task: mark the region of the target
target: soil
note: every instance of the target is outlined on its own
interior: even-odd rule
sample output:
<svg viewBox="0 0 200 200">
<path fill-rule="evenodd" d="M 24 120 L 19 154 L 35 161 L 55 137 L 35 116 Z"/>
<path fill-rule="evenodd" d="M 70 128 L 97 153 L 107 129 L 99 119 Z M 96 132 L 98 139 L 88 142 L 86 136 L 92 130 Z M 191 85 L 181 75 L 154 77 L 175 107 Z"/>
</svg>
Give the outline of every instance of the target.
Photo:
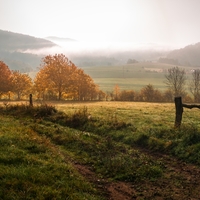
<svg viewBox="0 0 200 200">
<path fill-rule="evenodd" d="M 138 149 L 143 153 L 147 154 L 153 158 L 159 161 L 163 164 L 164 169 L 164 173 L 162 177 L 155 180 L 146 180 L 132 183 L 128 182 L 117 181 L 113 182 L 105 179 L 101 179 L 89 166 L 83 165 L 79 163 L 74 163 L 74 165 L 79 172 L 83 176 L 90 182 L 95 185 L 96 189 L 108 200 L 144 200 L 142 199 L 153 200 L 200 200 L 200 168 L 194 165 L 186 163 L 170 156 L 157 153 L 153 153 L 147 150 L 143 149 Z"/>
</svg>

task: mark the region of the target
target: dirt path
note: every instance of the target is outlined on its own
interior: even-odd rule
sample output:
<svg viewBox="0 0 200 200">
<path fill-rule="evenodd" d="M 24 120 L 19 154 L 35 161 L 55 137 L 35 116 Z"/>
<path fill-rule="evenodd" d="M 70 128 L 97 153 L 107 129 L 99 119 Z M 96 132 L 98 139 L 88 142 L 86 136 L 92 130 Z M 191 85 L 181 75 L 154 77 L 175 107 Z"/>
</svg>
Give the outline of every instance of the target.
<svg viewBox="0 0 200 200">
<path fill-rule="evenodd" d="M 49 147 L 63 156 L 66 160 L 66 162 L 71 162 L 72 164 L 83 177 L 94 185 L 99 192 L 103 196 L 108 200 L 200 200 L 200 168 L 194 165 L 186 163 L 170 156 L 158 153 L 151 152 L 145 149 L 138 148 L 139 151 L 162 163 L 164 170 L 163 176 L 155 181 L 147 180 L 131 183 L 119 181 L 112 182 L 106 179 L 99 178 L 99 177 L 93 170 L 90 166 L 81 164 L 71 160 L 69 156 L 64 153 L 56 144 L 49 143 Z"/>
<path fill-rule="evenodd" d="M 90 167 L 76 163 L 74 165 L 79 172 L 81 174 L 90 182 L 92 182 L 100 192 L 104 195 L 106 199 L 111 200 L 132 200 L 130 199 L 140 200 L 145 199 L 160 200 L 164 199 L 169 200 L 200 200 L 200 168 L 190 164 L 187 164 L 181 161 L 166 155 L 152 153 L 144 149 L 140 149 L 141 152 L 147 154 L 153 158 L 159 161 L 163 164 L 164 172 L 163 176 L 155 181 L 144 181 L 132 183 L 122 182 L 110 182 L 107 180 L 98 178 L 98 176 L 94 173 Z"/>
<path fill-rule="evenodd" d="M 96 187 L 107 199 L 112 200 L 128 200 L 133 199 L 134 194 L 133 191 L 132 185 L 130 183 L 122 182 L 110 182 L 107 180 L 99 178 L 98 177 L 90 168 L 90 167 L 76 163 L 75 165 L 74 163 L 75 168 L 79 171 L 79 173 L 83 175 L 88 181 L 93 183 Z"/>
</svg>

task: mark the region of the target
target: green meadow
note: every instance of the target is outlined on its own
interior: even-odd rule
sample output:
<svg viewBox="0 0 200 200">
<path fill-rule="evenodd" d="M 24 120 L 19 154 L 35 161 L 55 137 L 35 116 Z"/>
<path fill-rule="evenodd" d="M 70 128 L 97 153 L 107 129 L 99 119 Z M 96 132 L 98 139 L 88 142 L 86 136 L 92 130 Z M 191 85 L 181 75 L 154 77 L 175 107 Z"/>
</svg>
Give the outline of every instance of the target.
<svg viewBox="0 0 200 200">
<path fill-rule="evenodd" d="M 162 91 L 166 89 L 165 80 L 165 74 L 167 73 L 167 69 L 175 67 L 174 65 L 160 63 L 154 62 L 138 62 L 140 63 L 131 64 L 104 66 L 98 66 L 82 67 L 86 74 L 90 75 L 96 84 L 99 85 L 100 89 L 106 92 L 112 92 L 116 84 L 119 86 L 121 90 L 134 90 L 138 91 L 142 88 L 149 84 L 151 84 L 157 89 Z M 191 71 L 192 67 L 186 66 L 179 66 L 186 70 L 188 81 L 191 77 Z M 30 72 L 29 74 L 33 79 L 36 73 L 37 72 Z"/>
<path fill-rule="evenodd" d="M 121 91 L 124 90 L 129 90 L 140 91 L 141 89 L 142 88 L 149 84 L 151 84 L 157 89 L 161 90 L 165 90 L 166 89 L 166 85 L 164 83 L 164 78 L 150 78 L 144 77 L 146 78 L 94 78 L 95 83 L 99 86 L 102 91 L 107 92 L 107 91 L 109 92 L 113 91 L 115 86 L 117 85 L 119 86 Z"/>
<path fill-rule="evenodd" d="M 176 66 L 172 65 L 154 62 L 142 62 L 138 63 L 132 64 L 127 64 L 115 66 L 102 66 L 88 67 L 84 67 L 84 71 L 88 74 L 94 79 L 95 83 L 99 85 L 101 90 L 105 91 L 112 91 L 116 84 L 117 85 L 119 86 L 121 90 L 134 90 L 138 91 L 142 88 L 149 84 L 152 84 L 155 88 L 160 90 L 162 91 L 166 89 L 166 84 L 164 83 L 165 79 L 165 73 L 166 75 L 168 69 Z M 188 81 L 191 77 L 191 69 L 194 69 L 193 68 L 186 66 L 180 66 L 180 68 L 182 68 L 186 70 L 186 75 L 187 73 Z"/>
<path fill-rule="evenodd" d="M 174 129 L 175 112 L 174 103 L 151 103 L 129 102 L 62 102 L 35 103 L 31 108 L 26 102 L 17 102 L 1 103 L 0 108 L 0 179 L 0 199 L 69 199 L 74 200 L 90 199 L 113 199 L 113 194 L 110 190 L 111 186 L 119 184 L 126 184 L 130 191 L 129 199 L 155 199 L 155 195 L 161 199 L 172 196 L 178 199 L 199 198 L 200 179 L 195 179 L 194 170 L 200 170 L 200 127 L 199 123 L 200 113 L 198 109 L 184 110 L 182 124 L 180 129 Z M 191 176 L 182 172 L 183 164 L 185 172 L 190 172 Z M 189 183 L 194 181 L 195 185 Z M 125 195 L 122 191 L 121 195 Z"/>
</svg>

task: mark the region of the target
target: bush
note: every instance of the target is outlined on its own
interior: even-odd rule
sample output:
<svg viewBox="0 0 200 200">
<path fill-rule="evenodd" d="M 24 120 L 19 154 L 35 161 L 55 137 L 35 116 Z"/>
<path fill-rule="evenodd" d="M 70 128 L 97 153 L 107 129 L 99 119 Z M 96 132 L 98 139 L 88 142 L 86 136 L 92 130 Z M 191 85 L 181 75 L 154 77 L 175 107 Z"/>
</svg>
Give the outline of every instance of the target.
<svg viewBox="0 0 200 200">
<path fill-rule="evenodd" d="M 53 114 L 57 112 L 56 108 L 54 106 L 46 104 L 42 104 L 38 106 L 30 106 L 27 104 L 16 104 L 14 105 L 6 105 L 5 110 L 2 106 L 1 109 L 2 113 L 16 116 L 20 115 L 21 116 L 33 116 L 37 118 L 45 117 Z"/>
</svg>

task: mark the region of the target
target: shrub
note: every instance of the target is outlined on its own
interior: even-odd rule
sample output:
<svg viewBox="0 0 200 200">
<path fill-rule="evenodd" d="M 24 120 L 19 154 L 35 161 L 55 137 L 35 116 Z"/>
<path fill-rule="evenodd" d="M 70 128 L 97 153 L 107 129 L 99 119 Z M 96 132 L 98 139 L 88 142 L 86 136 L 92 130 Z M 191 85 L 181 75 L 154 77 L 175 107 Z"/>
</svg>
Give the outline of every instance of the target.
<svg viewBox="0 0 200 200">
<path fill-rule="evenodd" d="M 27 104 L 14 104 L 12 105 L 7 105 L 5 109 L 4 110 L 1 106 L 1 111 L 2 109 L 3 113 L 16 116 L 20 115 L 21 116 L 33 116 L 37 118 L 44 117 L 51 115 L 57 112 L 55 106 L 50 105 L 46 104 L 42 104 L 38 106 L 30 106 Z"/>
</svg>

